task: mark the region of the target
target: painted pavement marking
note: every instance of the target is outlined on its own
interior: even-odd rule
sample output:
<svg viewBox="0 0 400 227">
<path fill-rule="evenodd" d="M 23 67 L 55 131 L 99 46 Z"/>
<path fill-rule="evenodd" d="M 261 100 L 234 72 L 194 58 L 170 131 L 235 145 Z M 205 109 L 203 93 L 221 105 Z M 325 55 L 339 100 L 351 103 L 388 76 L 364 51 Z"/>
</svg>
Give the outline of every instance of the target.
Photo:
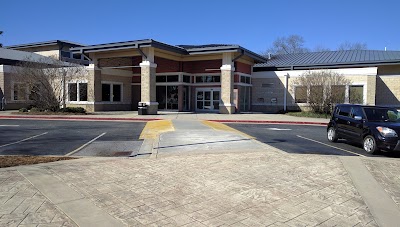
<svg viewBox="0 0 400 227">
<path fill-rule="evenodd" d="M 365 155 L 360 154 L 344 149 L 337 147 L 321 142 L 308 138 L 298 135 L 297 136 L 297 137 L 311 141 L 317 143 L 333 148 L 343 151 L 359 156 L 366 157 Z"/>
<path fill-rule="evenodd" d="M 101 134 L 88 142 L 71 152 L 65 155 L 65 156 L 69 156 L 74 154 L 78 152 L 79 151 L 93 142 L 99 138 L 105 135 L 107 133 L 105 132 Z"/>
<path fill-rule="evenodd" d="M 21 143 L 28 140 L 33 139 L 40 136 L 47 134 L 49 132 L 45 132 L 34 136 L 29 137 L 15 142 L 6 144 L 0 146 L 0 148 L 3 147 L 9 146 L 12 145 Z"/>
</svg>

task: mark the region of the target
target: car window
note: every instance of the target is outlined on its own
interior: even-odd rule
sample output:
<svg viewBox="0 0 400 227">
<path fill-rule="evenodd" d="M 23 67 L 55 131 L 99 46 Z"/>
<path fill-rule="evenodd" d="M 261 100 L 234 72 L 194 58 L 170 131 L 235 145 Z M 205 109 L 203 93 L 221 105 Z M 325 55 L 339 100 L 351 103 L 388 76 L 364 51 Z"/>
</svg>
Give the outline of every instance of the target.
<svg viewBox="0 0 400 227">
<path fill-rule="evenodd" d="M 400 122 L 400 117 L 399 112 L 395 109 L 383 108 L 365 107 L 364 110 L 368 121 L 387 122 Z"/>
<path fill-rule="evenodd" d="M 340 106 L 339 109 L 339 115 L 348 117 L 350 113 L 351 107 L 349 106 Z"/>
<path fill-rule="evenodd" d="M 359 117 L 365 118 L 361 107 L 357 106 L 356 106 L 352 108 L 351 115 L 349 115 L 353 118 L 356 116 L 361 116 Z"/>
</svg>

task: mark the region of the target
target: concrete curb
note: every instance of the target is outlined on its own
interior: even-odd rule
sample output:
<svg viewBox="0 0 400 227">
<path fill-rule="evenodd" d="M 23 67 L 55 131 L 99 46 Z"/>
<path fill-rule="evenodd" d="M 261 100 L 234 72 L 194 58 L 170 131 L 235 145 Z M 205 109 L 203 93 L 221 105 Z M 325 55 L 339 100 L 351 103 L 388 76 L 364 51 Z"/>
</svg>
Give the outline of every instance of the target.
<svg viewBox="0 0 400 227">
<path fill-rule="evenodd" d="M 283 121 L 265 120 L 207 120 L 210 121 L 222 123 L 249 123 L 268 124 L 286 124 L 305 125 L 310 125 L 323 126 L 327 126 L 328 124 L 329 123 L 318 122 L 314 122 L 296 121 Z"/>
<path fill-rule="evenodd" d="M 0 119 L 28 119 L 32 120 L 36 119 L 41 120 L 62 120 L 66 121 L 70 120 L 93 121 L 128 121 L 132 122 L 139 121 L 147 121 L 166 120 L 161 118 L 123 118 L 101 117 L 74 117 L 52 116 L 0 116 Z M 222 123 L 240 123 L 263 124 L 278 124 L 301 125 L 308 125 L 323 126 L 327 126 L 329 123 L 318 122 L 296 121 L 286 121 L 264 120 L 210 120 L 204 119 L 204 120 Z"/>
</svg>

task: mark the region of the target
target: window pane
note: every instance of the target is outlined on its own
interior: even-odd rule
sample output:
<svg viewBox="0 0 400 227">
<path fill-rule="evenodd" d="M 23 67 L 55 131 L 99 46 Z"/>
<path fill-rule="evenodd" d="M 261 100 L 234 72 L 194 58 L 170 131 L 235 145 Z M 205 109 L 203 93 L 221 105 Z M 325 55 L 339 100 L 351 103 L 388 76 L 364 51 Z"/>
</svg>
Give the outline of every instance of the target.
<svg viewBox="0 0 400 227">
<path fill-rule="evenodd" d="M 202 83 L 203 81 L 203 76 L 196 76 L 196 83 Z"/>
<path fill-rule="evenodd" d="M 335 103 L 344 103 L 345 101 L 345 91 L 346 89 L 344 85 L 334 85 L 331 90 L 332 102 Z"/>
<path fill-rule="evenodd" d="M 14 84 L 14 100 L 25 100 L 26 92 L 26 88 L 24 84 Z"/>
<path fill-rule="evenodd" d="M 77 84 L 75 83 L 69 83 L 68 85 L 69 97 L 69 101 L 77 101 Z"/>
<path fill-rule="evenodd" d="M 167 77 L 165 76 L 156 76 L 156 82 L 167 82 Z"/>
<path fill-rule="evenodd" d="M 341 106 L 339 110 L 339 115 L 344 116 L 349 116 L 351 108 L 348 106 Z"/>
<path fill-rule="evenodd" d="M 113 87 L 113 99 L 112 101 L 116 102 L 120 102 L 121 100 L 121 85 L 114 84 Z"/>
<path fill-rule="evenodd" d="M 303 86 L 297 86 L 299 87 L 295 87 L 295 102 L 298 103 L 306 103 L 307 101 L 307 87 Z"/>
<path fill-rule="evenodd" d="M 110 97 L 111 85 L 109 84 L 102 84 L 102 101 L 111 101 L 110 99 L 111 95 Z"/>
<path fill-rule="evenodd" d="M 251 84 L 251 78 L 250 77 L 246 77 L 246 82 L 247 84 Z"/>
<path fill-rule="evenodd" d="M 246 77 L 242 76 L 241 75 L 240 82 L 242 83 L 246 83 Z"/>
<path fill-rule="evenodd" d="M 30 91 L 29 96 L 29 100 L 35 100 L 39 99 L 39 85 L 33 85 Z"/>
<path fill-rule="evenodd" d="M 183 78 L 183 82 L 188 83 L 190 83 L 190 76 L 188 76 L 184 75 Z"/>
<path fill-rule="evenodd" d="M 362 85 L 360 86 L 350 86 L 349 91 L 349 102 L 351 103 L 362 104 L 363 102 L 363 87 Z"/>
<path fill-rule="evenodd" d="M 80 101 L 87 101 L 87 83 L 80 83 L 79 86 L 79 95 Z"/>
<path fill-rule="evenodd" d="M 312 103 L 323 103 L 324 96 L 323 91 L 323 87 L 321 86 L 312 86 L 310 87 L 310 91 L 309 102 Z"/>
<path fill-rule="evenodd" d="M 213 82 L 220 82 L 220 76 L 213 76 Z"/>
<path fill-rule="evenodd" d="M 167 82 L 178 82 L 179 80 L 179 76 L 178 75 L 174 75 L 172 76 L 167 76 Z"/>
</svg>

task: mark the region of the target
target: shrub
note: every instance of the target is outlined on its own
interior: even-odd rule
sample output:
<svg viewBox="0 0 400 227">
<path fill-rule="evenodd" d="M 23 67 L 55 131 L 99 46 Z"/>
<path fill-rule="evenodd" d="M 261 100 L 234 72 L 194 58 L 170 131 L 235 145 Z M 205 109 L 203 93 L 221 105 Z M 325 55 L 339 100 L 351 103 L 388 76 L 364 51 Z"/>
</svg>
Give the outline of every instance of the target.
<svg viewBox="0 0 400 227">
<path fill-rule="evenodd" d="M 86 110 L 84 108 L 80 107 L 65 107 L 67 108 L 62 108 L 59 110 L 60 112 L 71 113 L 86 113 Z"/>
<path fill-rule="evenodd" d="M 43 112 L 43 110 L 39 108 L 35 107 L 32 107 L 30 110 L 30 112 Z"/>
<path fill-rule="evenodd" d="M 26 108 L 21 108 L 20 107 L 19 112 L 28 112 L 28 109 Z"/>
</svg>

